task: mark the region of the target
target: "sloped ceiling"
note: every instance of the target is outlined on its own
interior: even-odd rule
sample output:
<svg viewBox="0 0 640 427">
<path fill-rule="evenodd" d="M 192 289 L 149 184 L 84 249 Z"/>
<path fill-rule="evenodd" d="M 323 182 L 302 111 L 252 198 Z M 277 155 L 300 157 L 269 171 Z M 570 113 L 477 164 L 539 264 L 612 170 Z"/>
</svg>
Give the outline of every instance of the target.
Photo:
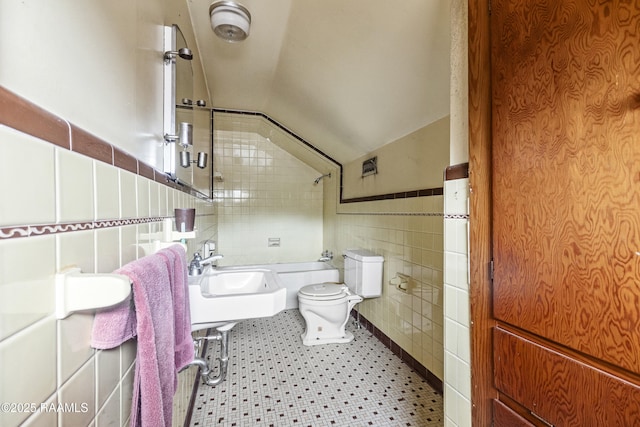
<svg viewBox="0 0 640 427">
<path fill-rule="evenodd" d="M 212 0 L 190 0 L 188 4 L 213 108 L 263 112 L 340 162 L 346 163 L 427 125 L 449 114 L 449 73 L 450 25 L 448 0 L 240 0 L 252 15 L 250 37 L 241 43 L 228 43 L 216 37 L 211 29 L 208 12 Z"/>
</svg>

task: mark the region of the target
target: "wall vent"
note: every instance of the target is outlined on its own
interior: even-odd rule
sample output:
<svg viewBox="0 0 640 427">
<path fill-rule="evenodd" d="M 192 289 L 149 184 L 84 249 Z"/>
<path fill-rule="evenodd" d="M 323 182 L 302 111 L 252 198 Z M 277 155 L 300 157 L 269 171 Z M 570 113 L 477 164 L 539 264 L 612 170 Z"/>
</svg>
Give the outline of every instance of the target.
<svg viewBox="0 0 640 427">
<path fill-rule="evenodd" d="M 377 174 L 377 156 L 363 161 L 362 166 L 362 177 Z"/>
</svg>

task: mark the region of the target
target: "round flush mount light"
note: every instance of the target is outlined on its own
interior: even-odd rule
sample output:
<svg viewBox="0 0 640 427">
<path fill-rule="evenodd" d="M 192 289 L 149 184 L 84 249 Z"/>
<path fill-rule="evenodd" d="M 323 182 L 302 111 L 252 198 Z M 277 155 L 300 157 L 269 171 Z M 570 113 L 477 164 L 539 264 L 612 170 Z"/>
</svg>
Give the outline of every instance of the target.
<svg viewBox="0 0 640 427">
<path fill-rule="evenodd" d="M 228 42 L 237 42 L 245 40 L 248 36 L 251 22 L 251 16 L 249 11 L 243 6 L 233 1 L 222 0 L 211 4 L 209 11 L 212 29 L 217 36 Z"/>
</svg>

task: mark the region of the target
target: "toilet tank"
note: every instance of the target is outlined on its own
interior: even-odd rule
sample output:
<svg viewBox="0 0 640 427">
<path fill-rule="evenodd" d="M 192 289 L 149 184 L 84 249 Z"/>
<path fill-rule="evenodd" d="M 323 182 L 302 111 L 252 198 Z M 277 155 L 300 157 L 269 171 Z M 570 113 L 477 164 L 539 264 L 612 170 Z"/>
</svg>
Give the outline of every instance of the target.
<svg viewBox="0 0 640 427">
<path fill-rule="evenodd" d="M 348 249 L 343 252 L 344 260 L 344 282 L 352 292 L 364 298 L 380 297 L 382 289 L 383 257 L 367 250 L 361 249 Z"/>
</svg>

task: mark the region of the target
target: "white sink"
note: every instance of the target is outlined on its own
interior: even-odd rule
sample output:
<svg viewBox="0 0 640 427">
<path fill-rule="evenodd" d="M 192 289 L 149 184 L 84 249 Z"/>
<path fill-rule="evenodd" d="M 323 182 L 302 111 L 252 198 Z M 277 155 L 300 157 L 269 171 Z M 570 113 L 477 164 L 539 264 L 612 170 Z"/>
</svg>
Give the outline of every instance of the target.
<svg viewBox="0 0 640 427">
<path fill-rule="evenodd" d="M 286 289 L 277 274 L 270 270 L 266 269 L 234 270 L 218 270 L 208 268 L 202 275 L 189 278 L 189 291 L 192 331 L 209 328 L 225 329 L 233 327 L 237 321 L 253 318 L 270 317 L 285 309 L 286 299 Z"/>
</svg>

